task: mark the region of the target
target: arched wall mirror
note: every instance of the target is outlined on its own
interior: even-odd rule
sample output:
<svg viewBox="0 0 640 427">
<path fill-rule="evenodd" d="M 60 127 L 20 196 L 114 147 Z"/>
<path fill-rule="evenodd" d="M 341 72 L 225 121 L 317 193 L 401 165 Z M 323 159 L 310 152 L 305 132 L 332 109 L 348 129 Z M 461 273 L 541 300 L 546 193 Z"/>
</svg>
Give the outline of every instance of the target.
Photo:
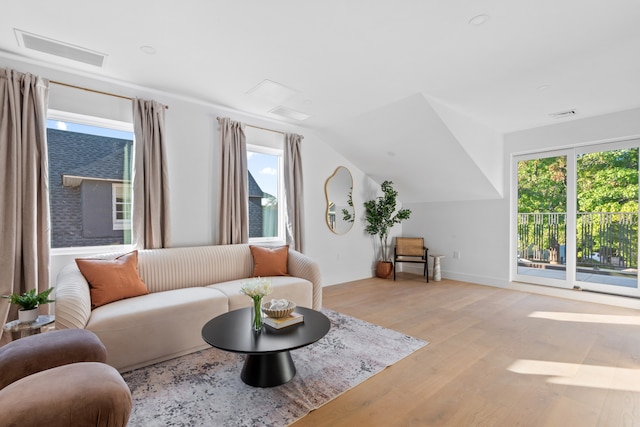
<svg viewBox="0 0 640 427">
<path fill-rule="evenodd" d="M 350 171 L 346 168 L 340 165 L 336 170 L 327 180 L 325 186 L 325 191 L 327 203 L 326 218 L 327 224 L 330 230 L 337 234 L 345 234 L 352 228 L 355 215 L 352 199 L 353 180 Z"/>
</svg>

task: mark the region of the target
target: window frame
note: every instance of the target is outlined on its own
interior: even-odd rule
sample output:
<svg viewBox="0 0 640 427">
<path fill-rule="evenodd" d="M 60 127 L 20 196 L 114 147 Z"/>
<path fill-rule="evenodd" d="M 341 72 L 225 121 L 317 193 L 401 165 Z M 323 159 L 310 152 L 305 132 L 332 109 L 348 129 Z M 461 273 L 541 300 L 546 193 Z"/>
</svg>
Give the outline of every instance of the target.
<svg viewBox="0 0 640 427">
<path fill-rule="evenodd" d="M 577 277 L 576 266 L 576 216 L 578 212 L 577 205 L 577 159 L 579 155 L 593 152 L 635 148 L 640 148 L 640 137 L 624 137 L 609 140 L 578 144 L 557 149 L 543 149 L 512 153 L 510 161 L 511 175 L 510 218 L 510 257 L 509 268 L 511 282 L 548 286 L 561 289 L 580 289 L 620 296 L 640 297 L 640 276 L 636 280 L 636 287 L 611 286 L 601 283 L 580 281 Z M 517 261 L 518 189 L 518 161 L 552 157 L 554 156 L 566 156 L 567 162 L 566 250 L 565 278 L 561 279 L 535 276 L 518 273 Z M 640 255 L 640 241 L 636 252 Z"/>
<path fill-rule="evenodd" d="M 77 124 L 98 127 L 106 128 L 114 130 L 129 132 L 135 135 L 134 130 L 133 123 L 98 117 L 94 116 L 75 113 L 52 109 L 47 109 L 47 120 L 51 120 L 76 123 Z"/>
<path fill-rule="evenodd" d="M 84 114 L 76 113 L 49 108 L 47 112 L 46 120 L 69 122 L 77 124 L 104 128 L 131 133 L 134 146 L 135 144 L 135 135 L 133 123 L 105 118 Z M 129 251 L 134 249 L 134 243 L 126 243 L 128 244 L 116 245 L 72 246 L 55 248 L 51 246 L 50 251 L 51 256 L 85 255 L 89 255 L 112 252 Z"/>
</svg>

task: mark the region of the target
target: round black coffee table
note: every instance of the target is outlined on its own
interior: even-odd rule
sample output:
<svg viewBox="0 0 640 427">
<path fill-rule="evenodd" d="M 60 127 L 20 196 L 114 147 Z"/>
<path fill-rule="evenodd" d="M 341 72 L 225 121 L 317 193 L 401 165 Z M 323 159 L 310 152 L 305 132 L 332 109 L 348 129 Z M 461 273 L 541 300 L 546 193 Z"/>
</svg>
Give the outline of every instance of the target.
<svg viewBox="0 0 640 427">
<path fill-rule="evenodd" d="M 297 372 L 289 351 L 312 344 L 326 335 L 330 328 L 330 322 L 328 318 L 318 311 L 298 306 L 295 311 L 304 316 L 304 322 L 276 330 L 264 324 L 262 331 L 254 332 L 251 328 L 251 308 L 245 308 L 231 311 L 214 318 L 205 324 L 202 329 L 202 336 L 205 341 L 212 346 L 226 351 L 247 354 L 240 378 L 248 385 L 259 387 L 270 387 L 283 384 L 291 380 Z"/>
</svg>

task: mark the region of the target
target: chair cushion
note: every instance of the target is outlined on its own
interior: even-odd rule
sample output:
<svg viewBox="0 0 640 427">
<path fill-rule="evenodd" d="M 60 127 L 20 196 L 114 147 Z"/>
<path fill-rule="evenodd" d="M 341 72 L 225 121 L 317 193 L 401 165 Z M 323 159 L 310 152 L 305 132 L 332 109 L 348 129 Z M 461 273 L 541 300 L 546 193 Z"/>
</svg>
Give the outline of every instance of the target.
<svg viewBox="0 0 640 427">
<path fill-rule="evenodd" d="M 396 240 L 396 255 L 412 256 L 416 256 L 420 257 L 424 256 L 425 249 L 424 246 L 424 238 L 419 238 L 397 237 Z"/>
<path fill-rule="evenodd" d="M 117 370 L 107 364 L 95 362 L 80 362 L 57 367 L 30 375 L 9 385 L 0 391 L 0 403 L 1 425 L 6 426 L 45 426 L 49 427 L 92 426 L 115 427 L 126 426 L 132 409 L 132 399 L 130 390 Z"/>
<path fill-rule="evenodd" d="M 107 356 L 106 348 L 96 335 L 90 331 L 81 329 L 68 329 L 43 333 L 22 338 L 12 342 L 0 348 L 0 389 L 22 378 L 41 371 L 68 364 L 80 362 L 106 362 Z"/>
</svg>

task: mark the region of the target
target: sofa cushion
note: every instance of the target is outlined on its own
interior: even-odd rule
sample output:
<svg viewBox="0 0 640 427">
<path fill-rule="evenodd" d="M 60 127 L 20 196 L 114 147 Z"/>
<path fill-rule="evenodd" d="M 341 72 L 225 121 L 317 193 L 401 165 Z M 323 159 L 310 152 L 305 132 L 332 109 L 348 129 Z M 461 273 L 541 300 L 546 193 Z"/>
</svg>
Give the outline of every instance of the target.
<svg viewBox="0 0 640 427">
<path fill-rule="evenodd" d="M 277 277 L 270 277 L 271 282 L 272 292 L 264 298 L 265 300 L 276 299 L 285 299 L 293 301 L 297 305 L 305 307 L 312 308 L 313 298 L 313 287 L 312 283 L 302 278 L 291 276 L 279 276 Z M 215 289 L 225 294 L 229 302 L 229 310 L 233 310 L 251 306 L 253 300 L 240 292 L 241 285 L 251 279 L 240 279 L 208 286 L 208 288 Z"/>
<path fill-rule="evenodd" d="M 251 276 L 253 269 L 251 252 L 248 244 L 238 244 L 234 245 L 227 245 L 139 250 L 139 272 L 141 277 L 151 293 L 183 288 L 203 286 L 215 283 Z"/>
<path fill-rule="evenodd" d="M 288 275 L 288 245 L 277 247 L 263 247 L 250 245 L 250 249 L 253 257 L 254 264 L 253 277 L 282 276 Z"/>
<path fill-rule="evenodd" d="M 149 292 L 145 284 L 140 278 L 138 274 L 138 252 L 134 251 L 114 259 L 76 259 L 76 264 L 86 279 L 90 286 L 90 295 L 92 310 L 105 304 L 127 298 L 143 295 Z"/>
<path fill-rule="evenodd" d="M 162 292 L 158 292 L 114 302 L 97 308 L 93 311 L 86 328 L 95 333 L 110 351 L 107 355 L 107 362 L 122 372 L 208 347 L 201 337 L 201 329 L 210 319 L 228 311 L 228 299 L 221 291 L 204 287 L 193 287 Z"/>
</svg>

